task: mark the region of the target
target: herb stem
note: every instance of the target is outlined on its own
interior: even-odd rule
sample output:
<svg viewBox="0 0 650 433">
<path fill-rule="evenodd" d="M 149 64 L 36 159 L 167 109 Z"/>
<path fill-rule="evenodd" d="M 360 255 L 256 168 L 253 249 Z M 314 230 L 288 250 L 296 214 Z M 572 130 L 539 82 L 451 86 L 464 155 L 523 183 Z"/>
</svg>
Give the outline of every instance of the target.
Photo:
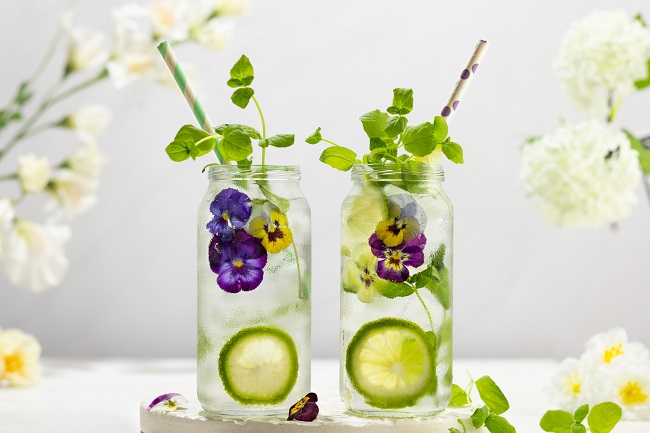
<svg viewBox="0 0 650 433">
<path fill-rule="evenodd" d="M 259 103 L 257 99 L 254 94 L 252 97 L 253 101 L 255 104 L 260 116 L 262 125 L 262 138 L 265 139 L 267 138 L 266 131 L 266 125 L 264 116 Z M 262 166 L 266 165 L 265 164 L 265 154 L 266 148 L 262 146 Z"/>
<path fill-rule="evenodd" d="M 416 287 L 414 292 L 421 303 L 428 317 L 430 324 L 431 329 L 432 333 L 434 331 L 434 327 L 432 317 L 430 312 L 425 302 L 421 296 L 418 289 Z"/>
<path fill-rule="evenodd" d="M 299 262 L 299 258 L 295 241 L 292 241 L 292 244 L 296 262 L 297 273 L 298 279 L 298 297 L 302 299 L 302 283 L 300 266 Z"/>
<path fill-rule="evenodd" d="M 341 147 L 343 147 L 334 142 L 323 138 L 321 138 L 321 141 L 331 144 L 335 146 Z"/>
<path fill-rule="evenodd" d="M 17 173 L 14 173 L 10 174 L 0 175 L 0 181 L 4 181 L 13 180 L 17 178 Z"/>
<path fill-rule="evenodd" d="M 195 143 L 195 147 L 204 142 L 213 139 L 215 139 L 219 136 L 217 135 L 209 135 L 201 139 Z"/>
</svg>

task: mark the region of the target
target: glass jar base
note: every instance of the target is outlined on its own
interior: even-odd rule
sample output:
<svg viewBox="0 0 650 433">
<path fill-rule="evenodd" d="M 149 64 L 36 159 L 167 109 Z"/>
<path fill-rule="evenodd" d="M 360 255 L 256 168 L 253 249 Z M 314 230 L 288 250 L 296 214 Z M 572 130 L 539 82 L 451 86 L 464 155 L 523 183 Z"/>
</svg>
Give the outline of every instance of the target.
<svg viewBox="0 0 650 433">
<path fill-rule="evenodd" d="M 374 418 L 411 418 L 430 417 L 434 417 L 442 413 L 446 409 L 442 408 L 438 408 L 426 411 L 422 410 L 410 410 L 407 408 L 400 410 L 372 409 L 365 409 L 363 410 L 348 408 L 348 413 L 357 417 Z"/>
<path fill-rule="evenodd" d="M 204 408 L 203 415 L 211 417 L 222 418 L 235 418 L 264 417 L 276 417 L 280 415 L 286 415 L 288 413 L 288 409 L 285 410 L 281 409 L 238 409 L 226 410 L 212 411 Z"/>
</svg>

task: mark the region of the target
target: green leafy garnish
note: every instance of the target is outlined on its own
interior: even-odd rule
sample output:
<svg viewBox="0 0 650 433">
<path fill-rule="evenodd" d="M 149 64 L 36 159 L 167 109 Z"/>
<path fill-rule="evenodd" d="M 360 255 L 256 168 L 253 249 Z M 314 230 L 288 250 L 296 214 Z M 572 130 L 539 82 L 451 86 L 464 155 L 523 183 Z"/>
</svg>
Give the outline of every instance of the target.
<svg viewBox="0 0 650 433">
<path fill-rule="evenodd" d="M 236 162 L 238 167 L 245 169 L 252 165 L 253 140 L 257 140 L 262 152 L 262 166 L 265 166 L 265 151 L 269 146 L 281 148 L 289 147 L 294 144 L 295 138 L 294 134 L 279 134 L 267 138 L 266 123 L 260 105 L 256 98 L 254 89 L 250 87 L 254 79 L 254 70 L 250 60 L 243 54 L 230 70 L 230 78 L 227 82 L 228 86 L 235 89 L 231 97 L 233 103 L 243 109 L 247 107 L 252 99 L 260 116 L 262 127 L 261 134 L 256 128 L 242 124 L 223 124 L 214 128 L 214 134 L 203 131 L 191 125 L 185 125 L 178 132 L 173 142 L 167 146 L 166 152 L 173 161 L 180 162 L 190 158 L 194 159 L 212 152 L 213 150 L 221 154 L 225 162 Z M 211 163 L 204 166 L 204 170 L 215 163 Z"/>
<path fill-rule="evenodd" d="M 364 114 L 360 118 L 362 126 L 369 139 L 369 153 L 362 156 L 359 162 L 356 153 L 327 139 L 323 138 L 320 127 L 312 134 L 305 139 L 308 144 L 315 144 L 324 141 L 336 146 L 325 149 L 319 160 L 337 169 L 345 171 L 350 170 L 354 164 L 360 163 L 377 164 L 387 163 L 402 165 L 410 163 L 413 157 L 426 158 L 438 149 L 449 159 L 453 162 L 459 164 L 463 163 L 463 154 L 461 146 L 448 137 L 448 128 L 445 118 L 436 115 L 432 121 L 413 126 L 408 126 L 407 114 L 411 113 L 413 106 L 413 90 L 404 88 L 395 88 L 393 92 L 393 104 L 387 108 L 386 112 L 377 109 Z M 344 162 L 339 159 L 340 155 L 345 155 Z M 338 158 L 331 158 L 334 154 Z"/>
<path fill-rule="evenodd" d="M 480 396 L 484 406 L 476 407 L 470 418 L 473 426 L 478 429 L 484 426 L 492 433 L 516 433 L 516 429 L 501 415 L 509 409 L 509 402 L 501 390 L 489 376 L 484 376 L 474 382 L 470 376 L 470 383 L 464 391 L 459 385 L 452 385 L 452 396 L 449 406 L 452 407 L 465 406 L 471 403 L 471 390 L 475 384 Z M 450 433 L 458 433 L 459 429 L 449 428 Z M 465 431 L 465 426 L 461 419 L 459 421 Z"/>
<path fill-rule="evenodd" d="M 642 142 L 628 131 L 624 130 L 630 142 L 632 148 L 637 151 L 640 165 L 643 171 L 646 175 L 650 175 L 650 148 L 646 147 Z"/>
<path fill-rule="evenodd" d="M 560 433 L 585 433 L 587 429 L 582 422 L 586 419 L 591 433 L 610 433 L 622 418 L 622 408 L 613 402 L 604 402 L 596 405 L 590 410 L 588 405 L 581 405 L 573 414 L 563 410 L 550 410 L 545 413 L 540 421 L 540 426 L 545 432 Z"/>
</svg>

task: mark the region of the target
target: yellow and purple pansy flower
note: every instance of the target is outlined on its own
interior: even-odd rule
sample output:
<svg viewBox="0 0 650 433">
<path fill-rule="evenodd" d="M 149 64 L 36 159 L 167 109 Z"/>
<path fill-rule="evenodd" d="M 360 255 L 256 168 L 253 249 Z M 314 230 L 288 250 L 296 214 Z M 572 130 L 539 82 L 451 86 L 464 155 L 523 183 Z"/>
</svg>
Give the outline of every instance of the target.
<svg viewBox="0 0 650 433">
<path fill-rule="evenodd" d="M 348 292 L 355 293 L 360 301 L 365 303 L 369 303 L 382 293 L 382 289 L 386 285 L 386 281 L 381 278 L 377 275 L 378 259 L 372 252 L 367 250 L 367 245 L 361 245 L 352 252 L 351 256 L 346 258 L 343 263 L 342 282 L 343 289 Z"/>
<path fill-rule="evenodd" d="M 292 232 L 288 225 L 287 217 L 270 203 L 266 202 L 262 207 L 261 214 L 251 220 L 249 230 L 251 235 L 261 240 L 263 247 L 270 253 L 276 254 L 291 245 L 293 238 Z"/>
<path fill-rule="evenodd" d="M 222 290 L 231 293 L 236 293 L 242 291 L 251 291 L 258 287 L 262 282 L 264 275 L 263 269 L 267 262 L 267 252 L 259 240 L 253 237 L 241 229 L 234 232 L 233 238 L 229 241 L 223 241 L 216 234 L 209 245 L 209 261 L 211 269 L 217 276 L 217 283 Z"/>
<path fill-rule="evenodd" d="M 378 258 L 377 269 L 377 275 L 383 279 L 398 283 L 404 282 L 410 275 L 409 267 L 417 268 L 424 263 L 424 255 L 423 250 L 426 243 L 426 238 L 424 234 L 420 234 L 413 239 L 404 242 L 396 246 L 387 246 L 375 233 L 369 238 L 369 243 L 372 253 Z"/>
<path fill-rule="evenodd" d="M 232 239 L 236 230 L 241 229 L 245 226 L 249 219 L 252 211 L 251 206 L 251 199 L 247 195 L 232 188 L 227 188 L 218 193 L 210 206 L 210 211 L 213 215 L 212 220 L 205 225 L 211 233 L 219 237 L 221 240 L 228 241 Z"/>
<path fill-rule="evenodd" d="M 375 234 L 387 247 L 396 247 L 405 242 L 409 242 L 424 232 L 427 221 L 426 214 L 419 204 L 410 196 L 405 194 L 390 196 L 388 202 L 389 218 L 378 223 L 375 230 Z"/>
</svg>

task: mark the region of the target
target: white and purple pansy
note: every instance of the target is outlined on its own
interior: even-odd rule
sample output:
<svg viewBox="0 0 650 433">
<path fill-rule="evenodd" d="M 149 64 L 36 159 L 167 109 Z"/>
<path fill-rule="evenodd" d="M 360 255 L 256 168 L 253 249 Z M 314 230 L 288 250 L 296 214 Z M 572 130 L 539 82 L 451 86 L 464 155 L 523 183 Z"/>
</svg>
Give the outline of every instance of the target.
<svg viewBox="0 0 650 433">
<path fill-rule="evenodd" d="M 236 230 L 241 229 L 246 225 L 251 214 L 251 199 L 247 195 L 232 188 L 227 188 L 218 193 L 210 205 L 210 211 L 213 215 L 212 219 L 206 226 L 210 232 L 222 240 L 227 241 L 232 239 Z"/>
<path fill-rule="evenodd" d="M 426 244 L 426 238 L 424 234 L 420 234 L 416 237 L 397 246 L 387 246 L 375 233 L 369 238 L 369 243 L 372 253 L 378 258 L 377 269 L 377 276 L 383 279 L 398 283 L 404 282 L 410 275 L 409 267 L 417 268 L 424 263 L 424 255 L 423 250 Z"/>
<path fill-rule="evenodd" d="M 215 235 L 212 240 L 209 247 L 209 262 L 211 269 L 217 276 L 217 283 L 222 290 L 231 293 L 237 293 L 241 291 L 251 291 L 258 287 L 262 282 L 264 275 L 263 269 L 267 262 L 267 252 L 260 240 L 241 230 L 235 230 L 231 241 L 223 241 L 219 236 Z"/>
<path fill-rule="evenodd" d="M 158 396 L 154 399 L 148 407 L 147 410 L 151 412 L 159 412 L 163 413 L 177 411 L 183 411 L 188 409 L 188 401 L 185 397 L 180 394 L 176 393 L 169 393 Z"/>
</svg>

